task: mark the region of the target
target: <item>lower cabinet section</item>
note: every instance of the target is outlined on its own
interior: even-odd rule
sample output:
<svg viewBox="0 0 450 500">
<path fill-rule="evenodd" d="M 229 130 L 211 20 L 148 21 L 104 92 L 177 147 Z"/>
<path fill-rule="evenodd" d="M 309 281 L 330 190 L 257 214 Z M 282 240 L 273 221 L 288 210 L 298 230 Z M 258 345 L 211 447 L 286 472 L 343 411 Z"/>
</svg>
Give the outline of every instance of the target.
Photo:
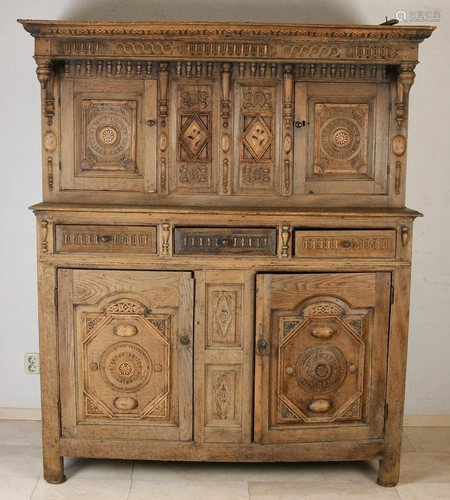
<svg viewBox="0 0 450 500">
<path fill-rule="evenodd" d="M 193 311 L 193 280 L 190 273 L 131 271 L 60 270 L 58 275 L 61 414 L 63 437 L 114 439 L 120 438 L 188 441 L 192 439 Z"/>
<path fill-rule="evenodd" d="M 58 305 L 62 437 L 76 439 L 187 441 L 202 443 L 280 444 L 337 441 L 364 441 L 384 438 L 387 356 L 391 279 L 390 273 L 268 274 L 240 270 L 184 272 L 85 270 L 60 269 L 58 273 Z"/>
<path fill-rule="evenodd" d="M 257 280 L 257 330 L 256 349 L 255 440 L 265 443 L 278 443 L 382 438 L 383 434 L 385 402 L 390 285 L 390 273 L 350 274 L 258 275 Z"/>
</svg>

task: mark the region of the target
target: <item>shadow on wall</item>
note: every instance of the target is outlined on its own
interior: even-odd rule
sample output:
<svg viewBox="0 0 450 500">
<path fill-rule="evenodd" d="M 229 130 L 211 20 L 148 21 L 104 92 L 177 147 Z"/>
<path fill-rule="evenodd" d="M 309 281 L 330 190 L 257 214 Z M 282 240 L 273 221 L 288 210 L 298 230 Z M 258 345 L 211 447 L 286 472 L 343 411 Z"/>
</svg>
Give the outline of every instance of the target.
<svg viewBox="0 0 450 500">
<path fill-rule="evenodd" d="M 324 24 L 328 23 L 345 24 L 377 24 L 383 22 L 383 15 L 378 19 L 372 19 L 368 20 L 361 2 L 347 3 L 328 0 L 262 0 L 251 2 L 243 0 L 131 0 L 77 0 L 62 16 L 62 20 L 98 21 L 208 21 L 229 22 L 233 21 L 246 22 L 272 22 L 311 23 Z"/>
</svg>

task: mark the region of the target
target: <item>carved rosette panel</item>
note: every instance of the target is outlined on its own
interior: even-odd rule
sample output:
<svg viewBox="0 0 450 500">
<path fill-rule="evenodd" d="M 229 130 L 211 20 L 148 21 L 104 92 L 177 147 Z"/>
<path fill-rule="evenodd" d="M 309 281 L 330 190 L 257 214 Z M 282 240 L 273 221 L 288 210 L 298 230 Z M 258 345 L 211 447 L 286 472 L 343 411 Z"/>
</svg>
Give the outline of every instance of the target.
<svg viewBox="0 0 450 500">
<path fill-rule="evenodd" d="M 276 119 L 277 97 L 276 87 L 256 87 L 240 86 L 240 103 L 239 144 L 239 160 L 240 166 L 238 190 L 249 192 L 264 190 L 273 190 L 275 185 L 276 139 Z"/>
<path fill-rule="evenodd" d="M 305 303 L 293 314 L 277 313 L 279 324 L 278 400 L 277 423 L 308 422 L 327 422 L 351 420 L 355 421 L 362 419 L 362 399 L 364 383 L 365 337 L 369 310 L 354 310 L 346 304 L 334 298 L 312 299 Z"/>
<path fill-rule="evenodd" d="M 207 315 L 208 319 L 207 346 L 210 348 L 234 348 L 242 346 L 242 285 L 226 285 L 222 286 L 209 284 L 207 287 Z"/>
<path fill-rule="evenodd" d="M 179 85 L 176 90 L 177 94 L 177 155 L 176 159 L 177 169 L 176 177 L 177 186 L 184 191 L 201 188 L 212 189 L 212 111 L 213 107 L 211 86 L 193 86 Z"/>
<path fill-rule="evenodd" d="M 82 365 L 84 404 L 84 417 L 100 417 L 112 419 L 170 419 L 169 393 L 170 383 L 170 315 L 158 314 L 148 314 L 145 306 L 135 300 L 121 299 L 109 304 L 101 313 L 83 313 Z"/>
<path fill-rule="evenodd" d="M 137 169 L 136 162 L 136 135 L 137 113 L 137 101 L 94 100 L 82 100 L 81 162 L 83 171 L 101 170 L 112 171 L 128 171 L 133 172 Z"/>
<path fill-rule="evenodd" d="M 346 104 L 316 103 L 314 108 L 315 122 L 314 169 L 314 174 L 366 174 L 368 170 L 368 138 L 369 106 L 365 104 Z"/>
</svg>

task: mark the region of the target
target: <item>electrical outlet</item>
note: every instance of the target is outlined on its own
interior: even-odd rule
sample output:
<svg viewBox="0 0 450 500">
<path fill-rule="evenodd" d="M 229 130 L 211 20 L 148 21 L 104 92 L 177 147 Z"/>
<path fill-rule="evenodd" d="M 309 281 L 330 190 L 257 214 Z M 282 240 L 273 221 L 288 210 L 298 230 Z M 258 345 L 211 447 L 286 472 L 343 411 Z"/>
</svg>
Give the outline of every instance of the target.
<svg viewBox="0 0 450 500">
<path fill-rule="evenodd" d="M 39 374 L 40 370 L 39 353 L 25 353 L 24 361 L 25 371 L 26 373 L 33 374 Z"/>
</svg>

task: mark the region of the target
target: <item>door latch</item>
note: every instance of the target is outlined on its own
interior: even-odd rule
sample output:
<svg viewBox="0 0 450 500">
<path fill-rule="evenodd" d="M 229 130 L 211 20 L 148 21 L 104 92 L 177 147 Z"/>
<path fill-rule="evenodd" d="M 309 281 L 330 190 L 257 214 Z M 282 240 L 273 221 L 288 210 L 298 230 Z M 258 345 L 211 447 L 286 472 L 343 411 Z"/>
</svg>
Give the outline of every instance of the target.
<svg viewBox="0 0 450 500">
<path fill-rule="evenodd" d="M 257 343 L 256 349 L 256 353 L 261 356 L 264 356 L 269 354 L 270 352 L 270 347 L 268 342 L 264 339 L 260 339 Z"/>
</svg>

